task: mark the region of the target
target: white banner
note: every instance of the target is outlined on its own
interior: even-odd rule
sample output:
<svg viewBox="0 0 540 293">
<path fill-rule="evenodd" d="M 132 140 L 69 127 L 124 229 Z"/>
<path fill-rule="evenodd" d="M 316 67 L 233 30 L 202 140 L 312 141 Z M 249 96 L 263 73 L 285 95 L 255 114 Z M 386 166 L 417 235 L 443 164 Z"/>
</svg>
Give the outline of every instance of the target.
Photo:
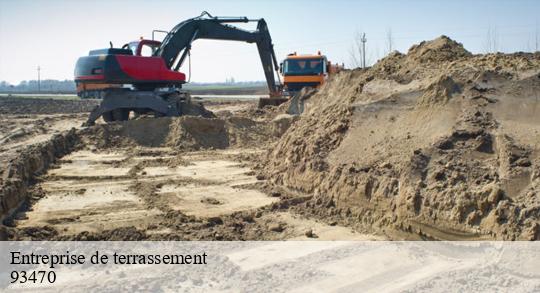
<svg viewBox="0 0 540 293">
<path fill-rule="evenodd" d="M 1 242 L 1 264 L 0 285 L 1 291 L 123 292 L 143 291 L 160 292 L 404 292 L 540 292 L 540 242 L 446 242 L 324 241 L 254 242 Z"/>
</svg>

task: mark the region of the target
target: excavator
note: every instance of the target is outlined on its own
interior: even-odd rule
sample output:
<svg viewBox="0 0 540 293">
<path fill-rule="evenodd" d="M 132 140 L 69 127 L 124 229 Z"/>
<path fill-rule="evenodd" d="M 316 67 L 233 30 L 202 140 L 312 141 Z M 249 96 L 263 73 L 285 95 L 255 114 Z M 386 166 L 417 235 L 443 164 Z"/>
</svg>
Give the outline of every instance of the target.
<svg viewBox="0 0 540 293">
<path fill-rule="evenodd" d="M 75 78 L 78 88 L 96 88 L 100 90 L 101 104 L 91 112 L 85 125 L 93 125 L 100 116 L 107 122 L 128 120 L 132 111 L 137 115 L 151 113 L 156 117 L 181 115 L 199 113 L 190 99 L 188 93 L 181 91 L 182 85 L 186 83 L 186 75 L 178 70 L 190 56 L 191 44 L 198 39 L 238 41 L 256 43 L 269 91 L 269 98 L 264 98 L 260 105 L 279 105 L 288 99 L 282 96 L 282 86 L 279 79 L 278 65 L 268 27 L 264 19 L 249 19 L 245 17 L 215 17 L 204 11 L 200 16 L 183 21 L 174 27 L 165 37 L 162 42 L 142 39 L 125 45 L 120 48 L 114 48 L 111 42 L 110 48 L 90 51 L 89 55 L 78 59 L 75 69 Z M 230 25 L 232 23 L 247 23 L 257 22 L 256 30 L 250 31 Z"/>
</svg>

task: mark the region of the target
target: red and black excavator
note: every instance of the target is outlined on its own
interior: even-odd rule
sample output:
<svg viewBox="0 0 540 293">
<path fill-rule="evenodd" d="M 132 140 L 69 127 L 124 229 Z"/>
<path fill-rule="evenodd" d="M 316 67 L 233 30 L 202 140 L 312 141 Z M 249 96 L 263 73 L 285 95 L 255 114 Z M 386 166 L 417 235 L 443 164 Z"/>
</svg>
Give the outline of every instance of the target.
<svg viewBox="0 0 540 293">
<path fill-rule="evenodd" d="M 75 69 L 75 80 L 79 89 L 99 89 L 102 100 L 100 105 L 92 111 L 86 125 L 92 125 L 101 115 L 106 122 L 128 120 L 132 111 L 137 114 L 152 113 L 156 116 L 177 116 L 188 114 L 192 111 L 189 95 L 180 90 L 186 79 L 186 75 L 178 71 L 186 59 L 190 56 L 191 44 L 198 39 L 208 39 L 238 41 L 257 44 L 270 95 L 262 104 L 277 105 L 287 100 L 280 95 L 282 86 L 279 80 L 278 65 L 268 27 L 264 19 L 251 20 L 246 17 L 215 17 L 204 11 L 200 16 L 183 21 L 174 27 L 166 36 L 162 42 L 151 40 L 142 40 L 126 44 L 121 48 L 110 48 L 90 51 L 89 55 L 78 59 Z M 228 24 L 248 22 L 257 22 L 257 30 L 247 31 Z"/>
</svg>

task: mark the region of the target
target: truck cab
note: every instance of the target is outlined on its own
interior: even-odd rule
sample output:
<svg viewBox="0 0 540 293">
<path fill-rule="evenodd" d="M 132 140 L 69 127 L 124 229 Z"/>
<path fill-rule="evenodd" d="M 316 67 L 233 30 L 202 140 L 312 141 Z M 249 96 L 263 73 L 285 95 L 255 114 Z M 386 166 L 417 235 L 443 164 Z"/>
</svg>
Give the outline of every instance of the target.
<svg viewBox="0 0 540 293">
<path fill-rule="evenodd" d="M 283 77 L 284 86 L 284 90 L 290 94 L 300 91 L 303 87 L 311 87 L 315 88 L 324 83 L 328 75 L 328 62 L 326 56 L 320 54 L 320 52 L 316 55 L 299 55 L 295 53 L 288 55 L 281 65 L 280 70 Z"/>
</svg>

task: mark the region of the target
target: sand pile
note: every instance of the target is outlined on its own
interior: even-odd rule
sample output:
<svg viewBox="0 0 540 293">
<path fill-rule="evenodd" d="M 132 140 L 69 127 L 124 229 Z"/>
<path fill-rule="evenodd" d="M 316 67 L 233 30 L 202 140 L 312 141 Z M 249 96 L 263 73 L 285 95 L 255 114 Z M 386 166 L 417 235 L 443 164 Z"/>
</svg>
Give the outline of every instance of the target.
<svg viewBox="0 0 540 293">
<path fill-rule="evenodd" d="M 407 58 L 420 63 L 425 63 L 432 62 L 436 63 L 452 61 L 472 56 L 472 54 L 465 49 L 462 44 L 450 39 L 446 36 L 442 36 L 432 41 L 424 41 L 417 45 L 412 46 L 407 53 Z"/>
<path fill-rule="evenodd" d="M 101 124 L 94 127 L 83 130 L 83 136 L 87 144 L 95 145 L 100 148 L 125 147 L 134 147 L 138 146 L 151 147 L 169 147 L 179 150 L 222 149 L 232 147 L 248 147 L 252 145 L 263 145 L 279 136 L 286 130 L 286 126 L 292 122 L 292 118 L 285 120 L 281 119 L 271 122 L 260 122 L 240 116 L 233 116 L 226 118 L 205 118 L 193 116 L 184 116 L 172 118 L 156 118 L 133 120 L 122 123 Z"/>
<path fill-rule="evenodd" d="M 540 114 L 540 54 L 504 54 L 472 55 L 460 44 L 444 36 L 415 46 L 405 55 L 394 52 L 368 70 L 352 70 L 338 75 L 310 98 L 310 105 L 300 120 L 293 124 L 271 150 L 262 172 L 277 183 L 315 196 L 303 208 L 308 212 L 346 222 L 361 229 L 384 231 L 389 234 L 407 232 L 424 237 L 440 239 L 540 239 Z"/>
</svg>

